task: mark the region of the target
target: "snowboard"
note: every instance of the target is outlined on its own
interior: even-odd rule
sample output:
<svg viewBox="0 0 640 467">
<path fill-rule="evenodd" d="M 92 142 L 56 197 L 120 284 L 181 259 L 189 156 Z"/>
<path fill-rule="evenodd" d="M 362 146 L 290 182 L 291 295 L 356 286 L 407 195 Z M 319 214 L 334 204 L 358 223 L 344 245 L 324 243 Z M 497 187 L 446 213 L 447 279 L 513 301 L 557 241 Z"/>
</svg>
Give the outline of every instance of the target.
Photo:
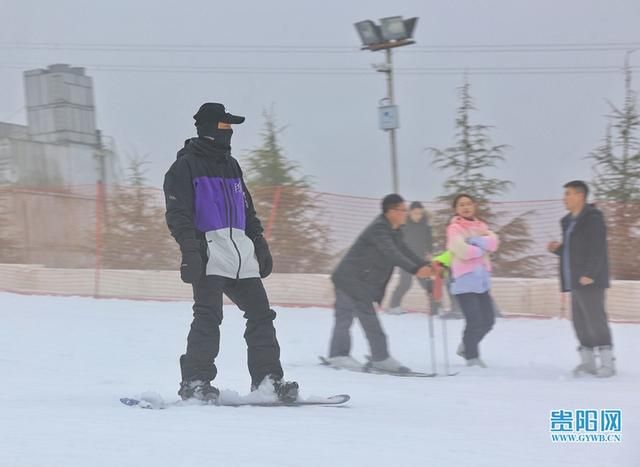
<svg viewBox="0 0 640 467">
<path fill-rule="evenodd" d="M 285 406 L 289 407 L 306 406 L 335 406 L 343 404 L 350 400 L 350 396 L 346 394 L 340 394 L 327 397 L 312 397 L 291 402 L 273 401 L 251 401 L 250 399 L 234 398 L 225 401 L 223 397 L 214 402 L 207 403 L 203 401 L 191 400 L 186 401 L 180 400 L 169 402 L 165 402 L 160 396 L 148 396 L 142 395 L 139 399 L 135 398 L 121 398 L 120 402 L 126 406 L 135 407 L 146 409 L 166 409 L 172 407 L 181 407 L 199 405 L 209 405 L 223 407 L 240 407 L 244 406 L 263 407 L 276 407 Z"/>
</svg>

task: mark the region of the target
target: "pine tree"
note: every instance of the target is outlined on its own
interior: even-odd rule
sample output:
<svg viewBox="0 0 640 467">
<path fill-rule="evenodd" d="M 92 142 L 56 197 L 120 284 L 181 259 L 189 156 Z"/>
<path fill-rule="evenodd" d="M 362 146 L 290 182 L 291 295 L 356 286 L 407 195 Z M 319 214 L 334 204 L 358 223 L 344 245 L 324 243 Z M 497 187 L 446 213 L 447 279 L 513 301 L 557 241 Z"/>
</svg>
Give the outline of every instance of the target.
<svg viewBox="0 0 640 467">
<path fill-rule="evenodd" d="M 457 111 L 455 136 L 456 145 L 444 149 L 426 148 L 432 156 L 432 165 L 446 173 L 447 177 L 443 184 L 444 194 L 437 199 L 446 206 L 437 212 L 437 224 L 441 226 L 440 238 L 444 239 L 444 232 L 452 212 L 451 203 L 457 194 L 466 193 L 474 197 L 477 204 L 477 215 L 488 223 L 496 232 L 500 239 L 500 248 L 493 256 L 496 275 L 507 277 L 529 277 L 539 275 L 542 256 L 529 254 L 531 243 L 527 219 L 534 214 L 531 210 L 511 218 L 507 212 L 495 212 L 491 203 L 494 198 L 504 194 L 513 183 L 490 176 L 486 173 L 505 161 L 506 144 L 493 145 L 489 133 L 491 126 L 471 123 L 471 112 L 476 110 L 470 91 L 470 84 L 465 77 L 465 82 L 459 89 L 460 105 Z"/>
<path fill-rule="evenodd" d="M 435 148 L 427 148 L 433 155 L 432 164 L 440 170 L 451 172 L 443 186 L 445 193 L 440 199 L 450 201 L 457 193 L 468 192 L 474 195 L 482 209 L 486 203 L 492 196 L 501 194 L 509 188 L 511 182 L 488 177 L 486 173 L 486 169 L 495 167 L 505 160 L 504 151 L 508 146 L 504 144 L 491 147 L 488 133 L 490 126 L 476 124 L 472 125 L 470 121 L 470 113 L 475 109 L 470 92 L 470 84 L 466 79 L 464 84 L 459 89 L 461 104 L 457 111 L 455 136 L 457 141 L 457 145 L 443 150 Z"/>
<path fill-rule="evenodd" d="M 114 269 L 174 269 L 179 262 L 179 255 L 176 244 L 170 235 L 165 222 L 164 211 L 157 190 L 150 189 L 146 184 L 145 165 L 149 162 L 143 157 L 135 156 L 130 158 L 126 186 L 117 186 L 113 194 L 108 197 L 103 240 L 103 267 Z"/>
<path fill-rule="evenodd" d="M 278 128 L 273 111 L 269 112 L 264 111 L 265 123 L 261 135 L 263 140 L 261 146 L 249 152 L 245 159 L 244 167 L 247 174 L 247 184 L 250 190 L 258 216 L 262 221 L 274 260 L 274 272 L 287 273 L 301 272 L 314 273 L 328 272 L 333 258 L 329 246 L 328 228 L 319 221 L 323 211 L 312 193 L 312 185 L 308 176 L 299 176 L 300 166 L 285 157 L 284 151 L 279 142 L 279 136 L 285 128 Z"/>
<path fill-rule="evenodd" d="M 603 202 L 601 206 L 606 215 L 609 229 L 609 249 L 611 256 L 611 268 L 613 279 L 640 279 L 640 269 L 638 265 L 640 258 L 640 175 L 640 116 L 637 106 L 637 94 L 632 87 L 632 72 L 627 54 L 624 67 L 625 87 L 625 97 L 623 107 L 619 108 L 609 102 L 611 113 L 607 117 L 607 125 L 603 142 L 588 156 L 593 162 L 594 179 L 593 184 L 595 197 Z"/>
</svg>

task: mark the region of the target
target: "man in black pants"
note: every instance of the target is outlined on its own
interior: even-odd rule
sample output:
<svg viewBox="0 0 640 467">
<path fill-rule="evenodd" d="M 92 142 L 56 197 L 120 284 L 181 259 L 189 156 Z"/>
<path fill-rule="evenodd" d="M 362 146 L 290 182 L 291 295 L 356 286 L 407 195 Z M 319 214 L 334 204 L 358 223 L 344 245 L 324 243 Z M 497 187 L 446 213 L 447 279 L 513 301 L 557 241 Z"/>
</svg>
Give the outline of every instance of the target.
<svg viewBox="0 0 640 467">
<path fill-rule="evenodd" d="M 401 228 L 404 241 L 414 254 L 423 259 L 430 262 L 432 258 L 433 246 L 432 228 L 428 221 L 423 205 L 417 201 L 413 201 L 410 206 L 407 221 Z M 402 314 L 406 312 L 401 307 L 402 300 L 406 293 L 410 290 L 413 280 L 412 274 L 400 268 L 398 285 L 392 295 L 387 313 L 392 314 Z M 433 298 L 432 287 L 432 281 L 428 279 L 418 279 L 419 283 L 426 292 L 429 298 L 430 310 L 431 314 L 437 314 L 437 304 Z"/>
<path fill-rule="evenodd" d="M 586 202 L 588 194 L 588 186 L 582 181 L 572 181 L 565 185 L 564 203 L 569 213 L 561 221 L 563 236 L 563 243 L 555 241 L 549 243 L 548 250 L 560 257 L 560 271 L 562 292 L 571 292 L 573 325 L 580 344 L 579 350 L 581 362 L 574 370 L 575 376 L 583 373 L 594 374 L 600 377 L 609 377 L 615 375 L 615 369 L 611 333 L 605 308 L 605 289 L 609 287 L 609 270 L 606 227 L 602 212 Z M 597 368 L 594 352 L 598 349 L 601 363 Z"/>
<path fill-rule="evenodd" d="M 179 244 L 182 255 L 180 273 L 183 281 L 192 284 L 194 297 L 193 320 L 187 340 L 186 353 L 180 357 L 182 380 L 178 394 L 184 399 L 197 399 L 214 403 L 220 392 L 210 384 L 217 374 L 215 362 L 219 350 L 220 334 L 219 327 L 223 317 L 223 293 L 243 311 L 247 322 L 244 336 L 248 347 L 248 364 L 253 390 L 269 377 L 279 400 L 292 401 L 298 397 L 298 383 L 283 381 L 283 372 L 280 362 L 280 351 L 273 322 L 276 314 L 270 307 L 261 279 L 268 276 L 272 269 L 272 260 L 267 243 L 262 235 L 263 229 L 256 215 L 251 197 L 245 185 L 239 164 L 230 154 L 232 133 L 231 124 L 241 124 L 245 118 L 227 113 L 223 104 L 205 103 L 194 116 L 198 137 L 187 140 L 165 177 L 166 219 L 171 234 Z"/>
<path fill-rule="evenodd" d="M 422 279 L 431 276 L 431 270 L 424 259 L 415 255 L 403 241 L 400 226 L 406 221 L 407 209 L 403 198 L 395 193 L 384 197 L 382 204 L 382 212 L 360 235 L 343 258 L 332 275 L 336 295 L 335 312 L 335 324 L 331 340 L 328 361 L 332 366 L 353 369 L 362 368 L 362 364 L 350 356 L 351 346 L 350 328 L 355 317 L 359 320 L 371 348 L 371 364 L 378 370 L 396 373 L 409 372 L 408 368 L 402 365 L 389 354 L 387 340 L 374 307 L 374 302 L 380 304 L 395 265 Z"/>
</svg>

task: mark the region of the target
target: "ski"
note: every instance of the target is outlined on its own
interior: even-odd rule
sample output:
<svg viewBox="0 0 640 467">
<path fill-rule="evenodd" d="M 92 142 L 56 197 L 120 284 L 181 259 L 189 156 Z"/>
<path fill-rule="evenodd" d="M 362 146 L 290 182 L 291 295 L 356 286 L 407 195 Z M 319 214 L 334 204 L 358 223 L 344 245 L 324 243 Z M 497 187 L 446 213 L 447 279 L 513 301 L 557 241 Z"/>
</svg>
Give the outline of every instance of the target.
<svg viewBox="0 0 640 467">
<path fill-rule="evenodd" d="M 328 367 L 335 370 L 343 370 L 361 373 L 365 372 L 364 366 L 363 366 L 356 368 L 350 368 L 338 366 L 335 366 L 324 357 L 322 356 L 318 356 L 318 357 L 320 361 L 320 365 Z"/>
<path fill-rule="evenodd" d="M 364 371 L 368 373 L 381 374 L 403 377 L 435 377 L 439 375 L 435 371 L 431 372 L 419 372 L 411 371 L 397 372 L 382 370 L 378 369 L 373 366 L 373 362 L 370 355 L 364 355 L 367 362 L 364 367 Z"/>
<path fill-rule="evenodd" d="M 337 370 L 344 370 L 362 373 L 396 376 L 401 377 L 434 377 L 438 374 L 430 373 L 416 372 L 412 371 L 406 372 L 391 372 L 387 371 L 379 370 L 373 367 L 370 362 L 366 364 L 359 368 L 352 368 L 338 367 L 331 364 L 326 358 L 319 356 L 319 359 L 322 365 Z"/>
<path fill-rule="evenodd" d="M 373 367 L 371 363 L 365 364 L 364 371 L 366 373 L 375 374 L 396 376 L 397 377 L 408 377 L 429 378 L 438 376 L 438 373 L 430 373 L 410 371 L 406 372 L 395 372 L 380 370 Z"/>
</svg>

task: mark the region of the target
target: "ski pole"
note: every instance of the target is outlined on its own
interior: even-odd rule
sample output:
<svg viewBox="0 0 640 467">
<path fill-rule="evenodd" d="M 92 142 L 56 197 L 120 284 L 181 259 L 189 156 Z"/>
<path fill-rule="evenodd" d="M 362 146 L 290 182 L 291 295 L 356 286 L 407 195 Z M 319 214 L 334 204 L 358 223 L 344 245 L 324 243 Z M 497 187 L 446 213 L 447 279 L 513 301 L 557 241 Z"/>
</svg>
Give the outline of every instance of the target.
<svg viewBox="0 0 640 467">
<path fill-rule="evenodd" d="M 442 296 L 442 273 L 441 264 L 437 261 L 433 261 L 431 265 L 433 272 L 433 278 L 431 284 L 429 314 L 428 318 L 429 320 L 429 326 L 431 350 L 431 355 L 432 373 L 436 374 L 437 370 L 436 367 L 435 342 L 433 316 L 435 311 L 434 307 L 437 306 L 436 304 L 441 302 Z"/>
<path fill-rule="evenodd" d="M 436 352 L 434 327 L 432 310 L 429 310 L 428 314 L 429 328 L 430 347 L 431 361 L 431 369 L 433 374 L 437 374 L 436 361 Z"/>
<path fill-rule="evenodd" d="M 442 326 L 442 332 L 443 346 L 444 356 L 445 374 L 450 375 L 449 361 L 448 354 L 448 343 L 447 328 L 446 319 L 440 319 Z"/>
</svg>

